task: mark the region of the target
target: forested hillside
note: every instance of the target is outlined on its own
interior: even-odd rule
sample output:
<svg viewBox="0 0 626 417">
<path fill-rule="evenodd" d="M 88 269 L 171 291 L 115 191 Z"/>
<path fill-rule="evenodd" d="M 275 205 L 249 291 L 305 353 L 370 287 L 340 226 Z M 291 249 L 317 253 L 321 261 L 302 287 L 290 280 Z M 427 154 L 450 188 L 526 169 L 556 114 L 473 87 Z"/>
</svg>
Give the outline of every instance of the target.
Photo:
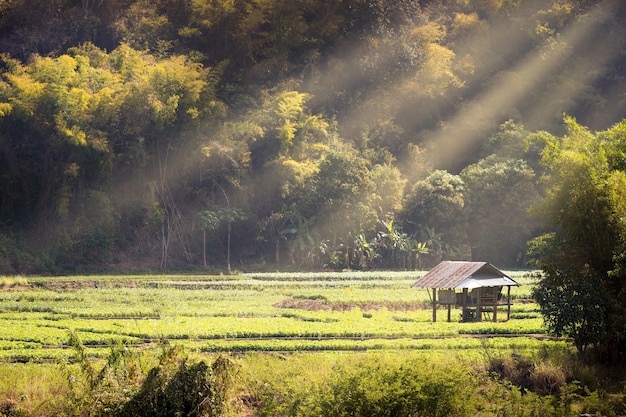
<svg viewBox="0 0 626 417">
<path fill-rule="evenodd" d="M 556 207 L 542 204 L 548 186 L 541 179 L 558 165 L 545 163 L 558 138 L 579 135 L 606 141 L 612 169 L 626 171 L 626 24 L 626 2 L 615 0 L 5 0 L 0 7 L 0 274 L 67 273 L 79 271 L 185 269 L 237 270 L 426 268 L 443 259 L 485 260 L 502 267 L 526 266 L 527 242 L 546 232 L 537 213 Z"/>
</svg>

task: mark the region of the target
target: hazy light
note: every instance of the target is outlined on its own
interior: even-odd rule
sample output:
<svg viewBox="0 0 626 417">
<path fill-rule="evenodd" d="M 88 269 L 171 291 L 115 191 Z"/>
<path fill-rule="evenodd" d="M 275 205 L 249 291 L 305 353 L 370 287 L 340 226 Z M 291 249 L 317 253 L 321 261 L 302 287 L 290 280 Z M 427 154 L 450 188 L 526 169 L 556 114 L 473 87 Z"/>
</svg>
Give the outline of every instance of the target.
<svg viewBox="0 0 626 417">
<path fill-rule="evenodd" d="M 502 122 L 521 104 L 531 105 L 530 121 L 537 124 L 548 122 L 556 113 L 561 114 L 568 110 L 567 105 L 572 99 L 583 93 L 590 80 L 599 75 L 599 71 L 616 52 L 616 47 L 609 44 L 598 44 L 592 56 L 586 56 L 584 60 L 585 64 L 568 73 L 572 76 L 558 81 L 555 85 L 543 86 L 548 81 L 558 80 L 557 71 L 567 64 L 571 64 L 577 53 L 591 41 L 597 41 L 597 36 L 588 36 L 597 33 L 610 17 L 603 8 L 606 2 L 581 19 L 577 20 L 556 39 L 556 43 L 549 43 L 540 50 L 533 52 L 519 60 L 517 67 L 509 71 L 500 73 L 498 79 L 483 92 L 467 103 L 452 117 L 445 121 L 442 127 L 429 137 L 438 153 L 438 163 L 444 167 L 456 161 L 475 146 L 494 125 Z M 539 87 L 546 87 L 539 101 L 532 103 L 526 103 L 529 98 L 528 92 Z M 576 60 L 575 64 L 580 64 L 581 60 Z"/>
</svg>

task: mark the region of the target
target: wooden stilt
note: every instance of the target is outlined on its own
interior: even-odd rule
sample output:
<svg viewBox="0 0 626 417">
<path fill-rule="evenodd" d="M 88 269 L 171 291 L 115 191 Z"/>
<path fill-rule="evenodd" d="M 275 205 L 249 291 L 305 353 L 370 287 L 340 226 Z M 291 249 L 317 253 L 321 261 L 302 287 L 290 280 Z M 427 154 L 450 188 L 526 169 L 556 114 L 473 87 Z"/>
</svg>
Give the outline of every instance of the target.
<svg viewBox="0 0 626 417">
<path fill-rule="evenodd" d="M 482 322 L 482 314 L 481 295 L 481 287 L 477 288 L 477 299 L 476 316 L 477 314 L 476 320 L 480 322 Z"/>
<path fill-rule="evenodd" d="M 432 298 L 433 310 L 432 312 L 433 316 L 433 322 L 436 322 L 437 301 L 437 290 L 435 287 L 433 290 L 433 300 Z"/>
<path fill-rule="evenodd" d="M 510 320 L 511 310 L 511 298 L 510 300 L 511 285 L 507 286 L 507 321 Z"/>
<path fill-rule="evenodd" d="M 462 321 L 465 322 L 469 321 L 469 312 L 467 304 L 468 293 L 468 289 L 467 288 L 463 288 L 462 303 Z"/>
<path fill-rule="evenodd" d="M 491 321 L 496 322 L 497 320 L 497 311 L 498 299 L 498 295 L 500 292 L 500 287 L 493 287 L 493 320 Z"/>
</svg>

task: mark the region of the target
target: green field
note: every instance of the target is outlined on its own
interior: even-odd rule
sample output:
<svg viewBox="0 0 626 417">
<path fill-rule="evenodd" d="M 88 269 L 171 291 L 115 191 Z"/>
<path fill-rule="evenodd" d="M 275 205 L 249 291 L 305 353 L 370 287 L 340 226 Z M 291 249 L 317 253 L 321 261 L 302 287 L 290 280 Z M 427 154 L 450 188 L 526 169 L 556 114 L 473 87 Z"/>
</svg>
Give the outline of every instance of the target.
<svg viewBox="0 0 626 417">
<path fill-rule="evenodd" d="M 6 281 L 0 294 L 0 358 L 6 361 L 52 360 L 73 354 L 68 348 L 70 331 L 76 333 L 93 356 L 106 354 L 108 346 L 119 342 L 145 349 L 164 341 L 178 344 L 197 352 L 283 351 L 349 351 L 390 349 L 453 350 L 468 352 L 478 347 L 492 346 L 499 349 L 536 349 L 543 344 L 562 342 L 524 336 L 544 333 L 537 305 L 530 300 L 530 293 L 536 274 L 525 272 L 508 272 L 522 286 L 512 289 L 513 307 L 510 321 L 460 323 L 460 310 L 452 310 L 452 323 L 441 320 L 433 323 L 429 292 L 409 287 L 423 272 L 346 272 L 320 274 L 296 273 L 245 274 L 233 276 L 210 275 L 41 277 Z"/>
<path fill-rule="evenodd" d="M 571 341 L 547 336 L 537 306 L 531 297 L 536 272 L 506 272 L 522 285 L 510 291 L 514 301 L 510 321 L 461 323 L 461 310 L 452 310 L 451 320 L 433 323 L 429 291 L 410 287 L 424 272 L 317 273 L 283 273 L 224 275 L 35 277 L 3 277 L 0 285 L 0 416 L 111 416 L 150 415 L 157 398 L 173 407 L 170 415 L 182 412 L 181 393 L 197 393 L 212 383 L 211 411 L 198 415 L 234 416 L 343 416 L 347 415 L 518 416 L 577 416 L 583 413 L 612 415 L 625 410 L 621 373 L 608 377 L 614 371 L 586 366 L 576 360 Z M 192 375 L 197 366 L 210 366 L 212 370 Z M 201 375 L 208 382 L 193 386 Z M 438 317 L 448 317 L 444 307 Z M 167 387 L 186 386 L 169 392 Z M 396 414 L 395 409 L 413 413 Z"/>
</svg>

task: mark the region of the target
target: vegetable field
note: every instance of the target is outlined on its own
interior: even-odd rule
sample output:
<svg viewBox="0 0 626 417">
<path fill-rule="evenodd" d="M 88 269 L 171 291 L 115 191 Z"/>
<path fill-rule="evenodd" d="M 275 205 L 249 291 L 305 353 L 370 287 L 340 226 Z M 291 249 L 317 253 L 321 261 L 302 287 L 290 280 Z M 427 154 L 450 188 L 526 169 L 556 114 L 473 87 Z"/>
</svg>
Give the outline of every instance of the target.
<svg viewBox="0 0 626 417">
<path fill-rule="evenodd" d="M 529 300 L 531 287 L 537 275 L 526 272 L 509 272 L 522 286 L 512 289 L 513 304 L 511 320 L 499 322 L 460 323 L 460 310 L 453 310 L 452 322 L 432 322 L 429 292 L 409 287 L 423 272 L 344 272 L 340 273 L 283 273 L 207 276 L 101 276 L 36 278 L 4 280 L 0 297 L 0 359 L 7 361 L 44 361 L 70 356 L 70 332 L 76 333 L 93 356 L 105 355 L 110 345 L 120 343 L 145 349 L 163 342 L 176 343 L 196 352 L 286 351 L 350 351 L 392 349 L 404 349 L 470 352 L 480 347 L 517 350 L 536 349 L 549 338 L 538 336 L 544 332 L 536 304 Z"/>
</svg>

